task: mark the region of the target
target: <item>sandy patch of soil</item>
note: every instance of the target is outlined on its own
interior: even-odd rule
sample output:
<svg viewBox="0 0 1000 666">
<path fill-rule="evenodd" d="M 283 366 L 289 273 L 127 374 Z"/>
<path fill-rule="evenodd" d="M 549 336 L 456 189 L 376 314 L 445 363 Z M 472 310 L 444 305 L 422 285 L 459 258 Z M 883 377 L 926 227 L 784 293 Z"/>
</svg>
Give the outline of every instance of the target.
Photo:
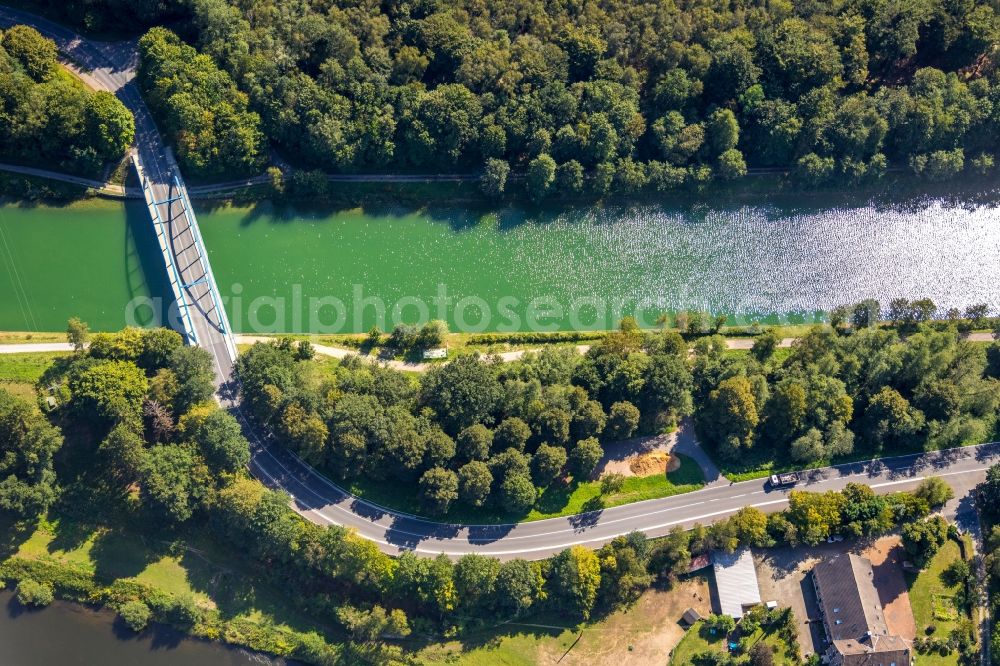
<svg viewBox="0 0 1000 666">
<path fill-rule="evenodd" d="M 664 474 L 678 469 L 680 465 L 680 460 L 664 451 L 654 451 L 652 452 L 640 454 L 629 459 L 629 469 L 633 475 L 640 477 L 649 476 L 657 474 Z"/>
<path fill-rule="evenodd" d="M 595 471 L 594 478 L 599 478 L 607 474 L 616 473 L 629 477 L 634 476 L 647 476 L 668 471 L 667 465 L 671 459 L 670 450 L 674 444 L 677 436 L 677 432 L 659 436 L 639 438 L 606 444 L 604 448 L 604 454 Z M 679 460 L 673 463 L 679 467 Z"/>
</svg>

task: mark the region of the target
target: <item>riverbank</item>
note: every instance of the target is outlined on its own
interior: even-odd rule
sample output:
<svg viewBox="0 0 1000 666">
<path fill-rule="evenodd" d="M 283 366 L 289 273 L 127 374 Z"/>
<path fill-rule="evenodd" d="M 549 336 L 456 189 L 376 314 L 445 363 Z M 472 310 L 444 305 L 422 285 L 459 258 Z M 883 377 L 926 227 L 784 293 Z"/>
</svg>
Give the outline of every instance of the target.
<svg viewBox="0 0 1000 666">
<path fill-rule="evenodd" d="M 209 641 L 194 639 L 168 625 L 154 625 L 140 635 L 136 635 L 126 628 L 113 612 L 59 600 L 42 610 L 29 610 L 20 605 L 10 591 L 0 592 L 0 604 L 6 611 L 0 615 L 0 643 L 3 647 L 5 663 L 18 666 L 51 666 L 55 664 L 127 664 L 131 666 L 233 666 L 283 666 L 288 663 L 285 659 Z"/>
<path fill-rule="evenodd" d="M 270 171 L 251 176 L 225 177 L 221 180 L 191 180 L 190 195 L 192 199 L 225 204 L 246 205 L 269 201 L 302 206 L 422 205 L 459 202 L 482 206 L 588 205 L 611 204 L 639 205 L 662 202 L 666 197 L 676 202 L 790 196 L 800 197 L 841 195 L 850 197 L 911 196 L 916 193 L 929 196 L 956 195 L 956 186 L 961 190 L 991 188 L 994 181 L 988 176 L 964 173 L 960 181 L 932 182 L 901 167 L 891 169 L 882 178 L 855 183 L 831 183 L 823 185 L 809 185 L 793 177 L 791 169 L 773 168 L 750 169 L 744 178 L 730 181 L 718 180 L 680 186 L 666 191 L 647 188 L 625 193 L 566 193 L 537 202 L 524 191 L 525 174 L 510 174 L 511 188 L 502 196 L 487 196 L 480 187 L 481 173 L 328 173 L 298 170 L 283 163 Z M 32 183 L 42 192 L 46 182 L 71 186 L 64 191 L 54 190 L 57 198 L 77 196 L 101 196 L 111 198 L 141 198 L 141 191 L 124 183 L 131 172 L 120 164 L 112 177 L 106 181 L 19 164 L 0 163 L 0 175 L 14 175 Z M 0 177 L 0 195 L 23 196 L 17 189 Z M 295 184 L 308 181 L 309 188 Z"/>
<path fill-rule="evenodd" d="M 374 363 L 379 363 L 402 372 L 417 373 L 425 372 L 457 355 L 472 353 L 495 355 L 501 362 L 511 362 L 523 358 L 525 354 L 540 352 L 545 349 L 569 349 L 583 355 L 606 335 L 608 331 L 585 333 L 581 338 L 590 344 L 577 344 L 560 333 L 515 335 L 501 336 L 506 342 L 486 343 L 480 334 L 446 334 L 440 344 L 450 355 L 441 359 L 423 360 L 419 353 L 400 353 L 388 347 L 369 346 L 367 336 L 357 335 L 324 336 L 306 335 L 257 335 L 237 334 L 235 338 L 239 349 L 245 350 L 255 343 L 277 341 L 284 338 L 300 342 L 309 342 L 317 356 L 340 360 L 353 355 Z M 21 358 L 7 361 L 13 365 L 31 361 L 30 357 L 35 354 L 41 361 L 47 356 L 73 352 L 73 346 L 65 341 L 65 334 L 56 332 L 0 332 L 0 362 L 5 354 Z M 723 328 L 718 334 L 724 337 L 727 349 L 731 353 L 744 353 L 752 350 L 758 334 L 750 335 L 745 327 Z M 807 333 L 816 324 L 778 326 L 767 329 L 779 337 L 775 354 L 780 357 L 788 352 L 798 338 Z M 990 344 L 998 338 L 994 329 L 981 328 L 962 334 L 966 341 L 981 344 Z M 656 331 L 677 332 L 676 328 L 667 327 Z M 986 320 L 1000 325 L 1000 321 L 994 318 Z M 689 339 L 693 344 L 699 337 L 693 337 Z M 942 320 L 937 325 L 946 325 Z"/>
<path fill-rule="evenodd" d="M 300 658 L 316 664 L 336 663 L 343 639 L 330 627 L 318 624 L 306 610 L 292 607 L 288 599 L 236 553 L 222 550 L 213 542 L 197 535 L 177 535 L 173 538 L 142 536 L 139 532 L 102 527 L 58 513 L 34 526 L 5 525 L 0 578 L 11 588 L 26 577 L 51 586 L 59 599 L 113 611 L 129 600 L 141 600 L 153 610 L 153 619 L 193 638 L 216 641 L 282 657 Z"/>
</svg>

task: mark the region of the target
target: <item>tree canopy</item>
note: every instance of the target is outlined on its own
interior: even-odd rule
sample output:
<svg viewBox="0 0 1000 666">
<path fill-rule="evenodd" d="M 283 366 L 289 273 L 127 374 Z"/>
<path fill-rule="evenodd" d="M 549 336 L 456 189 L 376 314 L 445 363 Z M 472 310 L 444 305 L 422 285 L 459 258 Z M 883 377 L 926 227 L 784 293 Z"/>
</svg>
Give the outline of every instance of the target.
<svg viewBox="0 0 1000 666">
<path fill-rule="evenodd" d="M 19 518 L 32 518 L 46 511 L 56 499 L 57 485 L 53 464 L 53 459 L 63 442 L 62 434 L 29 404 L 0 388 L 0 509 Z"/>
<path fill-rule="evenodd" d="M 482 171 L 484 191 L 495 196 L 506 191 L 510 169 L 526 173 L 526 192 L 535 197 L 574 193 L 585 185 L 601 193 L 613 183 L 622 191 L 698 186 L 713 177 L 741 178 L 750 167 L 790 168 L 803 182 L 858 181 L 881 176 L 892 163 L 932 180 L 950 177 L 972 165 L 992 164 L 998 121 L 994 46 L 999 36 L 996 8 L 986 1 L 897 3 L 857 0 L 835 3 L 798 2 L 748 6 L 712 3 L 597 2 L 567 3 L 544 0 L 529 6 L 516 2 L 343 2 L 195 0 L 181 7 L 159 7 L 198 49 L 200 56 L 158 28 L 143 39 L 144 83 L 188 166 L 210 173 L 216 164 L 237 170 L 258 166 L 262 133 L 286 156 L 310 168 L 340 171 L 401 169 Z M 70 4 L 114 22 L 116 15 L 156 17 L 151 8 L 120 8 L 117 0 Z"/>
<path fill-rule="evenodd" d="M 289 495 L 269 489 L 243 471 L 248 447 L 234 418 L 211 403 L 161 403 L 153 399 L 165 390 L 156 379 L 177 370 L 175 339 L 165 332 L 130 330 L 94 336 L 94 345 L 55 361 L 41 382 L 69 399 L 51 410 L 52 420 L 71 430 L 70 444 L 57 465 L 66 508 L 97 511 L 108 530 L 125 526 L 161 543 L 166 535 L 179 544 L 196 532 L 219 548 L 234 548 L 254 566 L 245 571 L 282 590 L 321 619 L 338 624 L 351 641 L 344 654 L 377 652 L 391 661 L 401 653 L 381 644 L 387 635 L 404 636 L 414 627 L 463 635 L 467 627 L 510 620 L 531 612 L 557 613 L 582 621 L 632 603 L 659 577 L 670 580 L 687 571 L 692 557 L 717 549 L 817 542 L 833 534 L 877 535 L 903 522 L 904 542 L 916 561 L 940 545 L 948 529 L 939 518 L 926 519 L 931 503 L 945 500 L 948 492 L 937 484 L 925 484 L 914 494 L 897 492 L 882 496 L 862 484 L 850 484 L 841 492 L 790 492 L 788 510 L 766 515 L 753 507 L 686 532 L 678 527 L 652 543 L 638 532 L 614 538 L 595 551 L 579 544 L 537 563 L 469 555 L 454 563 L 445 555 L 429 558 L 411 551 L 394 558 L 346 527 L 321 525 L 302 518 Z M 693 359 L 671 334 L 643 333 L 627 324 L 597 344 L 590 358 L 551 349 L 505 365 L 474 357 L 458 376 L 474 378 L 500 397 L 469 426 L 489 449 L 486 460 L 465 461 L 425 400 L 421 381 L 353 358 L 321 367 L 288 340 L 256 345 L 241 356 L 237 369 L 244 388 L 248 411 L 261 428 L 272 422 L 276 439 L 297 447 L 308 446 L 326 466 L 349 460 L 372 481 L 415 486 L 426 511 L 445 514 L 453 502 L 494 503 L 524 514 L 539 495 L 534 481 L 556 483 L 566 474 L 577 474 L 599 457 L 607 428 L 573 444 L 574 433 L 596 432 L 597 413 L 632 396 L 640 428 L 664 423 L 660 391 L 645 393 L 659 355 L 674 356 L 695 368 L 686 379 L 702 395 L 706 345 L 699 344 Z M 7 466 L 0 475 L 0 509 L 33 519 L 49 508 L 55 495 L 51 460 L 62 438 L 44 415 L 0 390 L 0 448 Z M 116 586 L 112 603 L 129 625 L 139 629 L 151 620 L 169 620 L 188 627 L 209 616 L 190 598 L 165 605 L 154 595 L 135 600 L 132 586 Z M 594 378 L 587 366 L 599 361 L 613 383 L 592 394 L 575 381 Z M 324 437 L 290 440 L 299 424 L 314 421 L 327 430 Z M 24 583 L 24 597 L 44 599 L 63 589 L 58 582 L 48 590 Z M 982 490 L 985 499 L 995 494 L 1000 476 L 994 468 Z M 132 412 L 132 390 L 146 382 L 139 413 Z M 756 399 L 768 396 L 765 384 L 747 380 Z M 568 442 L 553 444 L 556 430 L 571 432 Z M 100 413 L 79 408 L 85 404 L 115 406 Z M 931 361 L 917 353 L 899 367 Z M 296 646 L 292 655 L 308 659 L 311 652 Z M 830 349 L 810 341 L 813 352 Z M 948 350 L 947 336 L 934 348 Z M 290 413 L 293 424 L 279 424 Z"/>
<path fill-rule="evenodd" d="M 135 138 L 134 120 L 130 111 L 110 92 L 92 90 L 58 66 L 56 44 L 28 26 L 14 26 L 0 33 L 0 154 L 4 159 L 85 175 L 98 175 L 106 163 L 120 161 Z"/>
</svg>

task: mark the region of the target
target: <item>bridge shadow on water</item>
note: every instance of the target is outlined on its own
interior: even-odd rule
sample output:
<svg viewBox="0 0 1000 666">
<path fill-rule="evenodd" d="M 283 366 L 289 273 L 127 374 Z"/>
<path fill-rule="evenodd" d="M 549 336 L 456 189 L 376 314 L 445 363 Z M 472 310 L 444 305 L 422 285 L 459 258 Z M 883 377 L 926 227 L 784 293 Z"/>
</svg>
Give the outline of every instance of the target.
<svg viewBox="0 0 1000 666">
<path fill-rule="evenodd" d="M 125 276 L 128 294 L 130 300 L 147 296 L 152 299 L 152 303 L 159 306 L 155 312 L 150 312 L 148 308 L 140 308 L 135 311 L 137 321 L 125 323 L 147 325 L 157 322 L 169 322 L 168 316 L 173 308 L 174 300 L 167 273 L 167 267 L 164 262 L 153 223 L 143 202 L 129 199 L 124 205 L 126 224 L 125 260 L 126 272 Z"/>
</svg>

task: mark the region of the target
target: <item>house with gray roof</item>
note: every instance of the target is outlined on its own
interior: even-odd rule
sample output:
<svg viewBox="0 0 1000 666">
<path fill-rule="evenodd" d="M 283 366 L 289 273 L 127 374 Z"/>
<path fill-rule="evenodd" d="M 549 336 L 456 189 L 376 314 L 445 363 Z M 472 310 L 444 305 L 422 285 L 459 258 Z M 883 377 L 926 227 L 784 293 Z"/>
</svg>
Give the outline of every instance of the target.
<svg viewBox="0 0 1000 666">
<path fill-rule="evenodd" d="M 875 584 L 871 561 L 848 552 L 822 562 L 814 567 L 812 574 L 829 646 L 824 655 L 824 661 L 832 666 L 909 666 L 912 656 L 911 643 L 899 636 L 890 634 Z"/>
<path fill-rule="evenodd" d="M 742 617 L 746 609 L 761 603 L 761 599 L 754 562 L 749 547 L 730 553 L 719 551 L 712 551 L 712 559 L 715 582 L 715 591 L 717 595 L 721 614 L 728 615 L 738 620 Z"/>
</svg>

